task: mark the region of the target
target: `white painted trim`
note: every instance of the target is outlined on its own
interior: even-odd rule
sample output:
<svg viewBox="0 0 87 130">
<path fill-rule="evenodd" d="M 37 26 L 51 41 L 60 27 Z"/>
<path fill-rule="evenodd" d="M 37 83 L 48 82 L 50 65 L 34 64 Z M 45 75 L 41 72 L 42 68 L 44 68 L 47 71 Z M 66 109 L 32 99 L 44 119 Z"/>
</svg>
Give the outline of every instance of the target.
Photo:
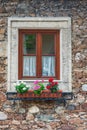
<svg viewBox="0 0 87 130">
<path fill-rule="evenodd" d="M 60 79 L 62 82 L 62 29 L 60 29 Z"/>
<path fill-rule="evenodd" d="M 59 21 L 60 22 L 65 21 L 70 23 L 68 24 L 70 27 L 71 22 L 70 24 L 71 18 L 69 17 L 8 17 L 9 21 L 13 22 L 11 21 L 15 22 L 16 21 L 25 21 L 23 22 L 27 21 L 31 21 L 38 22 L 36 21 L 45 22 L 47 21 L 48 22 L 54 22 Z"/>
<path fill-rule="evenodd" d="M 59 84 L 60 82 L 60 87 L 64 86 L 65 82 L 64 84 L 65 80 L 63 78 L 64 75 L 63 74 L 64 67 L 63 62 L 64 62 L 62 56 L 63 58 L 63 46 L 65 41 L 63 41 L 64 31 L 65 30 L 69 30 L 69 40 L 67 41 L 66 42 L 67 46 L 69 43 L 69 50 L 71 50 L 71 18 L 69 17 L 20 17 L 22 18 L 18 17 L 9 17 L 8 20 L 8 91 L 14 91 L 12 87 L 13 82 L 15 82 L 18 80 L 18 76 L 16 76 L 12 79 L 16 78 L 15 79 L 15 80 L 16 81 L 12 80 L 11 73 L 13 73 L 13 71 L 11 67 L 12 66 L 11 63 L 12 65 L 11 61 L 12 63 L 11 54 L 13 57 L 13 52 L 11 52 L 11 47 L 13 43 L 12 38 L 12 34 L 13 28 L 15 28 L 17 33 L 16 35 L 15 33 L 16 37 L 16 40 L 15 38 L 16 44 L 18 44 L 18 29 L 24 29 L 22 28 L 27 29 L 59 29 L 60 31 L 60 56 L 61 54 L 60 61 L 60 77 Z M 70 52 L 68 61 L 69 65 L 69 72 L 68 77 L 67 77 L 69 81 L 65 86 L 65 88 L 68 83 L 68 90 L 65 91 L 72 91 L 72 88 L 71 84 L 72 86 L 71 80 L 72 82 L 71 64 L 71 54 Z M 32 82 L 36 80 L 22 80 L 27 82 L 31 81 Z M 65 40 L 67 35 L 68 38 L 68 34 L 66 34 L 65 35 Z M 27 23 L 31 23 L 32 24 L 27 24 Z M 47 81 L 46 79 L 45 82 Z M 66 33 L 66 31 L 64 32 Z M 18 57 L 17 58 L 18 60 Z"/>
<path fill-rule="evenodd" d="M 7 50 L 8 56 L 8 72 L 7 76 L 8 75 L 7 77 L 8 79 L 7 78 L 8 82 L 7 86 L 8 84 L 7 91 L 10 91 L 10 82 L 11 84 L 10 80 L 11 81 L 10 77 L 10 73 L 11 67 L 10 69 L 11 61 L 10 57 L 11 53 L 10 54 L 11 51 L 10 50 L 11 46 L 10 48 L 11 42 L 10 44 L 11 36 L 11 29 L 10 31 L 11 22 L 9 18 L 8 21 L 8 46 Z"/>
</svg>

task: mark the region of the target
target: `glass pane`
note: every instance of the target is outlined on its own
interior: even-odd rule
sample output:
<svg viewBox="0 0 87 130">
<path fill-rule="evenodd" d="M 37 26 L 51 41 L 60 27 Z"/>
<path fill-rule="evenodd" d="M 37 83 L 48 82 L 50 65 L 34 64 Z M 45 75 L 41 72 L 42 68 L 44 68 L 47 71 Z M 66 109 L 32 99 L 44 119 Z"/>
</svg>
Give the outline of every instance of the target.
<svg viewBox="0 0 87 130">
<path fill-rule="evenodd" d="M 53 56 L 43 56 L 42 59 L 42 76 L 55 76 L 55 57 Z"/>
<path fill-rule="evenodd" d="M 34 34 L 24 34 L 23 39 L 24 43 L 23 50 L 24 54 L 36 54 L 36 35 Z"/>
<path fill-rule="evenodd" d="M 47 54 L 54 54 L 54 34 L 42 34 L 42 55 Z"/>
<path fill-rule="evenodd" d="M 23 59 L 23 76 L 36 76 L 36 57 L 34 56 L 24 56 Z"/>
</svg>

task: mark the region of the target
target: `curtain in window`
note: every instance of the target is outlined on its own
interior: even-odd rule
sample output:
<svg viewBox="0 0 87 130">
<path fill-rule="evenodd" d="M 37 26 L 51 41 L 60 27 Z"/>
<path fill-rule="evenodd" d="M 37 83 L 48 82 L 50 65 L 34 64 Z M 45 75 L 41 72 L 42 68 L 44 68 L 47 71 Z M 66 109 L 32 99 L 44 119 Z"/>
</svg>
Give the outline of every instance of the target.
<svg viewBox="0 0 87 130">
<path fill-rule="evenodd" d="M 42 76 L 55 76 L 55 57 L 53 56 L 43 56 L 42 59 Z"/>
<path fill-rule="evenodd" d="M 36 57 L 34 56 L 24 56 L 23 63 L 23 76 L 36 76 Z"/>
</svg>

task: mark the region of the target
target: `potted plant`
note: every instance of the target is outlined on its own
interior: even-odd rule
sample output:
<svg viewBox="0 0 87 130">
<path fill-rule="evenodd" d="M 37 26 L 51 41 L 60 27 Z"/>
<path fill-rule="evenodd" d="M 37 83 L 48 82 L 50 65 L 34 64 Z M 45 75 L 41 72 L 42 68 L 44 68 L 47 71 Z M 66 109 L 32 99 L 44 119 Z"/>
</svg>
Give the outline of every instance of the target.
<svg viewBox="0 0 87 130">
<path fill-rule="evenodd" d="M 44 81 L 43 80 L 41 81 L 36 80 L 35 82 L 34 80 L 34 89 L 33 87 L 34 94 L 40 95 L 45 88 L 43 84 Z"/>
<path fill-rule="evenodd" d="M 22 94 L 26 93 L 29 89 L 29 87 L 25 84 L 27 83 L 24 83 L 23 81 L 19 83 L 17 82 L 15 85 L 16 91 L 21 94 Z"/>
<path fill-rule="evenodd" d="M 46 87 L 50 92 L 51 94 L 50 93 L 51 97 L 61 97 L 62 95 L 62 90 L 60 90 L 58 86 L 58 82 L 54 81 L 54 79 L 53 78 L 49 78 L 49 82 Z"/>
<path fill-rule="evenodd" d="M 54 81 L 54 79 L 53 78 L 49 78 L 49 82 L 46 87 L 46 88 L 52 92 L 53 93 L 57 92 L 59 90 L 58 86 L 58 82 Z"/>
<path fill-rule="evenodd" d="M 18 97 L 23 98 L 58 98 L 62 96 L 62 89 L 61 91 L 58 87 L 58 82 L 57 82 L 53 80 L 55 79 L 51 78 L 50 77 L 49 82 L 45 88 L 44 84 L 44 80 L 39 81 L 39 80 L 34 81 L 33 88 L 30 90 L 28 86 L 27 87 L 26 83 L 22 82 L 19 83 L 21 84 L 17 83 L 15 86 L 16 90 L 18 94 L 17 95 Z"/>
</svg>

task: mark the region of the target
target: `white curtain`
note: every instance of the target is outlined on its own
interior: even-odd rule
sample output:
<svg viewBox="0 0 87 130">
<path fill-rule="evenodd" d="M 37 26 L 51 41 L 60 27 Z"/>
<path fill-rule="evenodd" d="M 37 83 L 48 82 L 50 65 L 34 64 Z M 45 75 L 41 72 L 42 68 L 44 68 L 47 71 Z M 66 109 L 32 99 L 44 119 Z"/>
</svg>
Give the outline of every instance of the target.
<svg viewBox="0 0 87 130">
<path fill-rule="evenodd" d="M 42 76 L 55 76 L 55 57 L 53 56 L 43 56 L 42 59 Z M 36 76 L 36 57 L 34 56 L 24 56 L 23 63 L 23 76 Z"/>
<path fill-rule="evenodd" d="M 36 57 L 34 56 L 24 56 L 23 63 L 23 76 L 36 76 Z"/>
<path fill-rule="evenodd" d="M 43 56 L 42 59 L 42 76 L 55 76 L 55 57 L 53 56 Z"/>
</svg>

